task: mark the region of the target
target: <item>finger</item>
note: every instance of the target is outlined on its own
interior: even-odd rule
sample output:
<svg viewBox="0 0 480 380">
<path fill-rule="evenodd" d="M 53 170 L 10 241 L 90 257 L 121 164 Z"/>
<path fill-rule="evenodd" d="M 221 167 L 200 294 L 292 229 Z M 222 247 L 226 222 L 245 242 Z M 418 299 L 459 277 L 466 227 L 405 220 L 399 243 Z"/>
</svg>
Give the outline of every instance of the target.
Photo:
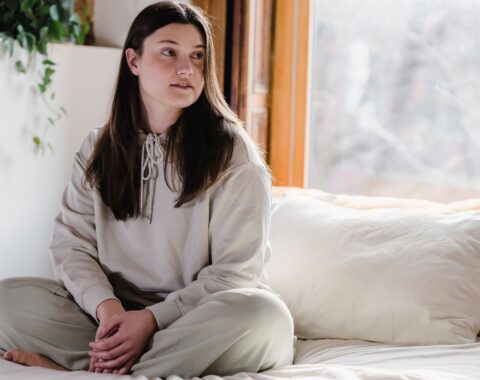
<svg viewBox="0 0 480 380">
<path fill-rule="evenodd" d="M 125 367 L 124 367 L 120 369 L 118 373 L 120 375 L 124 375 L 128 374 L 129 371 L 130 370 Z"/>
<path fill-rule="evenodd" d="M 135 362 L 135 359 L 131 359 L 127 364 L 120 369 L 119 374 L 121 375 L 125 375 L 130 373 L 131 368 Z"/>
<path fill-rule="evenodd" d="M 105 338 L 109 335 L 111 335 L 113 329 L 118 329 L 118 328 L 122 321 L 117 315 L 115 315 L 104 323 L 101 323 L 96 333 L 96 339 L 101 339 Z"/>
<path fill-rule="evenodd" d="M 128 362 L 130 358 L 130 354 L 128 353 L 121 356 L 116 359 L 107 361 L 101 361 L 97 364 L 97 368 L 108 369 L 115 369 L 124 366 Z"/>
<path fill-rule="evenodd" d="M 95 363 L 95 368 L 94 372 L 97 373 L 102 373 L 103 371 L 103 369 L 99 368 L 98 365 L 101 361 L 102 360 L 96 360 Z"/>
<path fill-rule="evenodd" d="M 117 332 L 116 334 L 108 338 L 98 342 L 90 342 L 89 344 L 90 348 L 94 351 L 108 351 L 120 345 L 124 342 L 124 338 L 122 335 Z"/>
<path fill-rule="evenodd" d="M 125 342 L 111 350 L 105 351 L 89 351 L 88 354 L 93 358 L 107 360 L 111 360 L 116 358 L 120 356 L 128 351 L 128 346 Z"/>
<path fill-rule="evenodd" d="M 125 375 L 129 373 L 129 369 L 125 368 L 127 367 L 122 367 L 118 372 L 119 375 Z"/>
<path fill-rule="evenodd" d="M 91 372 L 93 372 L 95 369 L 95 364 L 97 360 L 96 358 L 92 357 L 90 359 L 89 367 L 88 371 Z"/>
</svg>

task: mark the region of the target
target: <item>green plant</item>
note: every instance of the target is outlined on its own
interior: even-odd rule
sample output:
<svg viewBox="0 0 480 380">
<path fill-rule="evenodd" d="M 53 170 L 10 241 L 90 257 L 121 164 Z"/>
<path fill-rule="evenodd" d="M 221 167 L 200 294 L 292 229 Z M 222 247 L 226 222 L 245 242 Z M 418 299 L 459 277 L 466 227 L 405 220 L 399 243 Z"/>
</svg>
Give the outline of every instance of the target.
<svg viewBox="0 0 480 380">
<path fill-rule="evenodd" d="M 28 73 L 33 57 L 38 53 L 42 58 L 42 70 L 37 88 L 42 99 L 51 113 L 47 120 L 42 136 L 33 136 L 33 140 L 36 150 L 44 151 L 46 146 L 51 147 L 45 140 L 45 136 L 49 127 L 54 125 L 67 111 L 62 107 L 54 107 L 51 103 L 55 97 L 55 93 L 50 91 L 56 64 L 49 58 L 47 46 L 51 42 L 71 42 L 79 44 L 83 44 L 90 29 L 90 25 L 85 8 L 83 9 L 82 22 L 79 15 L 75 12 L 73 0 L 0 0 L 0 42 L 12 58 L 16 44 L 28 52 L 28 58 L 27 62 L 20 60 L 15 61 L 15 68 L 20 73 Z"/>
</svg>

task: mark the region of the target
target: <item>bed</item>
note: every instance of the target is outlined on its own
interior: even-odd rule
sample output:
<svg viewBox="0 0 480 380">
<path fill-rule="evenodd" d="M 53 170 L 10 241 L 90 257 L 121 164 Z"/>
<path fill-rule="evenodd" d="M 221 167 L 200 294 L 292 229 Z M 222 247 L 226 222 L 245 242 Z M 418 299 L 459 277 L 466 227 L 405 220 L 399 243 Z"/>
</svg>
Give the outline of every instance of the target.
<svg viewBox="0 0 480 380">
<path fill-rule="evenodd" d="M 480 342 L 469 344 L 407 347 L 354 340 L 323 339 L 319 340 L 304 340 L 298 339 L 296 346 L 296 355 L 294 365 L 279 369 L 256 374 L 252 373 L 241 373 L 223 378 L 215 376 L 205 376 L 203 380 L 218 380 L 222 379 L 239 380 L 310 379 L 369 380 L 478 380 L 480 376 Z M 121 376 L 106 374 L 92 374 L 87 372 L 63 373 L 39 368 L 25 367 L 0 359 L 0 379 L 21 380 L 25 379 L 46 380 L 66 379 L 81 380 L 134 380 L 133 376 Z M 167 380 L 182 380 L 176 376 L 170 376 Z M 146 377 L 136 377 L 135 380 L 146 380 Z"/>
<path fill-rule="evenodd" d="M 229 379 L 233 380 L 316 379 L 360 380 L 480 380 L 480 342 L 478 338 L 480 325 L 480 200 L 469 200 L 446 205 L 420 200 L 361 197 L 329 194 L 314 190 L 275 188 L 270 237 L 274 254 L 267 266 L 272 288 L 282 296 L 293 315 L 297 337 L 294 365 L 258 373 L 239 373 L 229 377 L 205 376 L 205 380 Z M 83 372 L 67 373 L 22 366 L 0 359 L 0 379 L 21 379 L 49 380 L 62 379 L 93 380 L 134 379 L 133 377 Z M 177 376 L 170 376 L 168 380 L 183 380 Z M 147 380 L 144 376 L 136 380 Z"/>
</svg>

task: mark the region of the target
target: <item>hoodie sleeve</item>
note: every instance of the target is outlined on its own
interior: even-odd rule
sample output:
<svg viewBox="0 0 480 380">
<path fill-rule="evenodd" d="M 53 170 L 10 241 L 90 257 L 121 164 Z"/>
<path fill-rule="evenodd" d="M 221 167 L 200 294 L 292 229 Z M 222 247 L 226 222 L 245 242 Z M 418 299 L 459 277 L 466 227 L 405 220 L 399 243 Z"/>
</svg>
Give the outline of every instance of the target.
<svg viewBox="0 0 480 380">
<path fill-rule="evenodd" d="M 211 190 L 210 203 L 209 243 L 211 264 L 202 269 L 195 280 L 184 288 L 170 293 L 164 302 L 158 303 L 149 307 L 155 316 L 160 329 L 164 328 L 183 315 L 196 307 L 201 299 L 213 293 L 236 288 L 256 288 L 263 271 L 269 243 L 268 237 L 270 225 L 271 189 L 271 177 L 266 167 L 249 162 L 232 168 L 227 171 Z"/>
<path fill-rule="evenodd" d="M 84 141 L 79 151 L 75 154 L 70 182 L 63 193 L 60 212 L 54 221 L 54 226 L 49 248 L 56 278 L 63 283 L 65 287 L 72 295 L 79 306 L 96 320 L 96 308 L 103 301 L 110 298 L 117 299 L 114 295 L 112 287 L 100 266 L 98 257 L 94 209 L 94 191 L 84 181 L 84 175 L 86 168 L 86 164 L 94 148 L 96 131 L 93 131 Z"/>
</svg>

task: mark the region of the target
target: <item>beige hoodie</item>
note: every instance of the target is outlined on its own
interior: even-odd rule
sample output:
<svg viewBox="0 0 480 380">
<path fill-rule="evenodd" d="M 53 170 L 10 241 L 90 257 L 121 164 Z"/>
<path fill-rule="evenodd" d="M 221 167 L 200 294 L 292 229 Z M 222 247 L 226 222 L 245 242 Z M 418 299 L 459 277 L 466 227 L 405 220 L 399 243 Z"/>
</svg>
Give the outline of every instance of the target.
<svg viewBox="0 0 480 380">
<path fill-rule="evenodd" d="M 228 168 L 216 183 L 196 199 L 174 209 L 174 203 L 178 195 L 166 186 L 163 170 L 163 135 L 140 133 L 143 155 L 142 203 L 145 217 L 126 221 L 116 221 L 110 209 L 103 202 L 98 192 L 87 187 L 82 180 L 87 162 L 102 129 L 98 128 L 91 132 L 75 155 L 71 179 L 63 194 L 60 213 L 55 220 L 50 246 L 50 252 L 56 276 L 73 296 L 77 304 L 95 319 L 97 305 L 109 298 L 119 299 L 127 309 L 140 309 L 147 307 L 153 312 L 160 329 L 164 328 L 195 307 L 202 298 L 212 293 L 235 288 L 255 287 L 268 288 L 264 267 L 270 256 L 269 240 L 271 195 L 271 178 L 254 143 L 243 129 L 239 127 L 232 159 Z"/>
</svg>

